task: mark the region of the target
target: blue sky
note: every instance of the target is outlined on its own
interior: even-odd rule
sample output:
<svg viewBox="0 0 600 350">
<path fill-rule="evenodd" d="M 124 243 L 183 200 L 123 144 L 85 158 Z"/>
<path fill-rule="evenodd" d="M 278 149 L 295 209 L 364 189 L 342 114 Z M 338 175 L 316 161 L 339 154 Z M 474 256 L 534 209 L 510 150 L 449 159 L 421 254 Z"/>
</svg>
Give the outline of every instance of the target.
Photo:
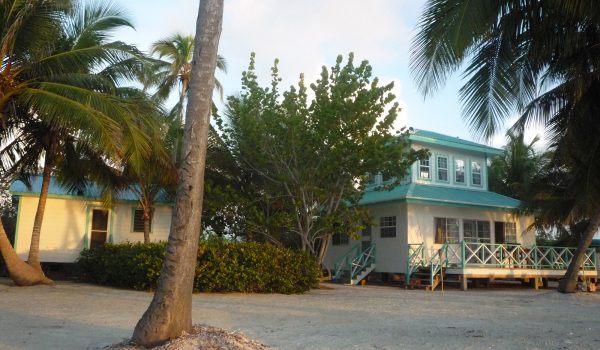
<svg viewBox="0 0 600 350">
<path fill-rule="evenodd" d="M 332 65 L 337 55 L 354 52 L 357 59 L 367 59 L 382 82 L 395 81 L 394 92 L 403 109 L 397 124 L 434 131 L 466 139 L 474 139 L 462 117 L 458 94 L 462 82 L 458 74 L 448 81 L 447 85 L 432 98 L 425 100 L 418 92 L 409 70 L 410 43 L 424 0 L 278 0 L 225 0 L 224 22 L 219 51 L 227 59 L 229 68 L 227 75 L 218 74 L 228 96 L 239 92 L 241 73 L 248 65 L 250 52 L 256 52 L 258 76 L 266 83 L 270 80 L 270 68 L 275 58 L 280 58 L 280 72 L 285 86 L 295 83 L 300 73 L 304 71 L 307 81 L 314 81 L 323 65 Z M 175 33 L 194 34 L 198 0 L 117 0 L 117 4 L 125 8 L 136 26 L 136 30 L 122 30 L 117 33 L 118 39 L 137 44 L 142 50 L 148 50 L 152 42 Z M 503 136 L 499 135 L 491 142 L 495 146 L 501 146 L 504 142 Z M 528 132 L 529 139 L 537 132 Z"/>
</svg>

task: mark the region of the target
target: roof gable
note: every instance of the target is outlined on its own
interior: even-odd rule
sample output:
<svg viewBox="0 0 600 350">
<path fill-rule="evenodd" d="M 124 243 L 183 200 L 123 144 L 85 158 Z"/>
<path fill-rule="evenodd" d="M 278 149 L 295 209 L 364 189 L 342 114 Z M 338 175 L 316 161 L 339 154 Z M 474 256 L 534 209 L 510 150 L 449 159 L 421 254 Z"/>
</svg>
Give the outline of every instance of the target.
<svg viewBox="0 0 600 350">
<path fill-rule="evenodd" d="M 471 207 L 507 210 L 516 210 L 519 206 L 521 201 L 489 191 L 473 190 L 444 186 L 426 185 L 415 183 L 407 183 L 409 184 L 400 185 L 389 191 L 376 191 L 372 190 L 366 191 L 358 205 L 366 205 L 397 201 L 403 202 L 424 203 L 462 207 Z"/>
<path fill-rule="evenodd" d="M 409 135 L 409 141 L 432 145 L 435 145 L 458 150 L 482 153 L 492 155 L 501 155 L 505 152 L 503 150 L 474 142 L 430 131 L 422 130 L 415 130 L 414 133 Z"/>
</svg>

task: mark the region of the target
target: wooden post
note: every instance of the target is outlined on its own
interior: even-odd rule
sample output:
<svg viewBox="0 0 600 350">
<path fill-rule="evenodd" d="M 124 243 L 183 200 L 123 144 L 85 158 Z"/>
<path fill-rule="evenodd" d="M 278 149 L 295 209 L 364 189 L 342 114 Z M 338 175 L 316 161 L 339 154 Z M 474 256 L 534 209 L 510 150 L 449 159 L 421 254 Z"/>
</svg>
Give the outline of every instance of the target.
<svg viewBox="0 0 600 350">
<path fill-rule="evenodd" d="M 467 278 L 464 274 L 459 276 L 460 283 L 460 287 L 462 291 L 466 291 L 468 288 L 468 280 Z"/>
<path fill-rule="evenodd" d="M 547 289 L 548 287 L 549 280 L 546 278 L 542 278 L 542 284 L 544 289 Z"/>
</svg>

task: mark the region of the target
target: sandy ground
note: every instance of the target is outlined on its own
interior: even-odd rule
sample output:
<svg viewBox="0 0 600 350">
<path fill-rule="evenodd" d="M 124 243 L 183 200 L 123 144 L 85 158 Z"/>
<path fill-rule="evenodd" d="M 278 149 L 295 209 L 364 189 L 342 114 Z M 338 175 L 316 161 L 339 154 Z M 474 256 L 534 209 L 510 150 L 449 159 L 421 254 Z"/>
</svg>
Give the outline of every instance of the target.
<svg viewBox="0 0 600 350">
<path fill-rule="evenodd" d="M 600 349 L 600 294 L 562 295 L 552 290 L 510 289 L 472 289 L 466 292 L 457 291 L 430 292 L 375 286 L 352 287 L 335 285 L 332 289 L 321 289 L 302 295 L 199 294 L 193 298 L 194 322 L 241 332 L 265 344 L 282 349 L 507 349 Z M 152 294 L 64 282 L 54 287 L 42 286 L 22 288 L 12 287 L 8 281 L 0 279 L 0 349 L 97 349 L 129 338 L 136 322 L 149 303 Z"/>
</svg>

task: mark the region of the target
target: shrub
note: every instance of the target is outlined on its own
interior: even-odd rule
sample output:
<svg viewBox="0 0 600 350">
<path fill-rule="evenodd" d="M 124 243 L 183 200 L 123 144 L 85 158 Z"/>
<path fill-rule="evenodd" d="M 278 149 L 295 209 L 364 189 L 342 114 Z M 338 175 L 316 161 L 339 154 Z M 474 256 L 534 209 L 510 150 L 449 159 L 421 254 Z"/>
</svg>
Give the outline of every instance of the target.
<svg viewBox="0 0 600 350">
<path fill-rule="evenodd" d="M 266 293 L 300 293 L 308 290 L 318 282 L 319 268 L 315 259 L 306 254 L 268 244 L 251 242 L 235 242 L 219 239 L 201 240 L 198 251 L 194 283 L 194 292 L 243 292 Z M 82 251 L 77 262 L 79 276 L 84 281 L 104 285 L 141 290 L 152 290 L 156 288 L 163 261 L 166 243 L 121 243 L 119 244 L 107 244 L 101 247 Z"/>
</svg>

